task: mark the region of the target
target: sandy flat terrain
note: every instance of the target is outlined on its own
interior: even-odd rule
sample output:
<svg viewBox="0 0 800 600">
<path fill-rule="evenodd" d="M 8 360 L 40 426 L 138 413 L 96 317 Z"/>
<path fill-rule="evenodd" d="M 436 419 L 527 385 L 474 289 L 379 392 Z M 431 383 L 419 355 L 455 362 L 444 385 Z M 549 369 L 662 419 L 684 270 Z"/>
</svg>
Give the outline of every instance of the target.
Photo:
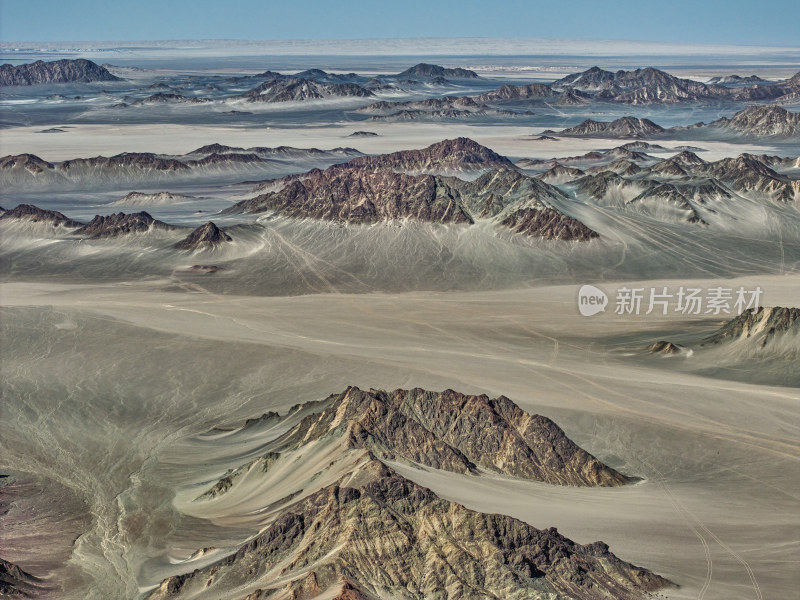
<svg viewBox="0 0 800 600">
<path fill-rule="evenodd" d="M 74 597 L 99 597 L 154 584 L 173 569 L 166 557 L 171 548 L 225 539 L 232 543 L 245 532 L 197 526 L 195 541 L 163 534 L 165 525 L 177 518 L 168 504 L 173 484 L 154 476 L 180 437 L 338 392 L 348 385 L 391 388 L 412 386 L 507 395 L 524 408 L 553 418 L 577 442 L 613 466 L 644 481 L 614 490 L 573 489 L 494 478 L 477 479 L 400 467 L 406 475 L 444 496 L 476 509 L 513 515 L 541 528 L 552 526 L 581 543 L 604 539 L 619 557 L 650 568 L 682 586 L 665 594 L 670 598 L 743 599 L 788 598 L 794 593 L 800 558 L 800 430 L 797 389 L 726 381 L 668 369 L 664 359 L 630 360 L 621 349 L 642 347 L 670 332 L 711 332 L 720 319 L 676 316 L 580 316 L 575 308 L 576 285 L 499 292 L 325 295 L 285 298 L 264 298 L 164 291 L 162 281 L 106 285 L 5 284 L 2 297 L 4 334 L 16 347 L 2 368 L 18 401 L 4 409 L 2 437 L 10 441 L 1 465 L 53 478 L 89 504 L 96 525 L 79 538 L 75 557 L 63 575 L 76 583 Z M 768 304 L 790 304 L 796 296 L 797 278 L 772 276 L 693 284 L 763 286 Z M 26 556 L 25 535 L 11 531 L 10 558 Z M 70 456 L 56 451 L 65 442 L 77 448 Z M 681 284 L 644 281 L 641 286 Z M 94 580 L 86 590 L 84 575 Z"/>
</svg>

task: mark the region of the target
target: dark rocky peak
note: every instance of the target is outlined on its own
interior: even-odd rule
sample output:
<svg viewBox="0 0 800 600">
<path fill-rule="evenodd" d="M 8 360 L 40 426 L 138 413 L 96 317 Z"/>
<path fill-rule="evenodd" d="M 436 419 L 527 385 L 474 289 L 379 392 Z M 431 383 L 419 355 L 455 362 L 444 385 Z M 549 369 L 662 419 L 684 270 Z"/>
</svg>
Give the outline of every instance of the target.
<svg viewBox="0 0 800 600">
<path fill-rule="evenodd" d="M 800 308 L 788 307 L 761 307 L 756 311 L 746 310 L 741 314 L 725 323 L 718 331 L 703 340 L 704 344 L 719 344 L 744 340 L 754 341 L 758 348 L 763 348 L 777 339 L 785 335 L 800 336 Z"/>
<path fill-rule="evenodd" d="M 208 103 L 212 101 L 209 98 L 195 97 L 189 97 L 176 93 L 171 93 L 159 92 L 133 102 L 134 106 L 157 104 L 177 104 L 184 103 L 189 104 Z"/>
<path fill-rule="evenodd" d="M 794 88 L 795 87 L 800 87 L 800 71 L 794 75 L 790 78 L 785 81 L 784 85 Z"/>
<path fill-rule="evenodd" d="M 0 86 L 16 86 L 55 83 L 110 81 L 121 81 L 121 79 L 111 74 L 106 68 L 86 59 L 63 59 L 58 61 L 46 62 L 42 61 L 14 66 L 10 64 L 3 64 L 0 68 Z"/>
<path fill-rule="evenodd" d="M 656 354 L 664 356 L 673 356 L 681 354 L 685 352 L 685 346 L 668 341 L 659 341 L 655 342 L 646 348 L 646 352 L 653 354 Z"/>
<path fill-rule="evenodd" d="M 496 168 L 507 168 L 514 169 L 513 163 L 506 158 L 468 138 L 463 137 L 438 142 L 424 149 L 399 151 L 393 153 L 374 156 L 364 156 L 353 159 L 342 166 L 351 167 L 396 169 L 405 171 L 428 170 L 480 170 Z"/>
<path fill-rule="evenodd" d="M 524 100 L 530 99 L 551 97 L 555 94 L 549 85 L 537 83 L 533 83 L 528 85 L 518 86 L 505 84 L 496 90 L 484 93 L 476 97 L 480 101 Z"/>
<path fill-rule="evenodd" d="M 713 77 L 708 80 L 709 84 L 765 84 L 772 84 L 772 82 L 765 80 L 755 75 L 743 77 L 738 75 L 731 75 L 727 76 L 719 76 Z"/>
<path fill-rule="evenodd" d="M 224 243 L 232 241 L 232 237 L 214 223 L 210 221 L 209 222 L 195 229 L 183 240 L 175 245 L 175 248 L 183 250 L 212 249 Z"/>
<path fill-rule="evenodd" d="M 787 137 L 800 136 L 800 113 L 791 112 L 779 106 L 769 105 L 759 105 L 757 106 L 749 106 L 738 112 L 727 122 L 721 120 L 717 122 L 728 128 L 744 134 L 750 134 L 755 136 L 778 137 Z"/>
<path fill-rule="evenodd" d="M 638 600 L 648 593 L 672 585 L 668 580 L 617 558 L 605 543 L 578 544 L 560 534 L 555 528 L 541 530 L 506 515 L 480 513 L 440 498 L 432 491 L 404 477 L 368 453 L 338 481 L 302 497 L 281 510 L 257 536 L 220 561 L 185 574 L 167 578 L 148 596 L 149 600 L 186 599 L 202 594 L 230 598 L 230 590 L 255 589 L 245 600 L 267 600 L 271 598 L 354 600 L 401 597 L 411 600 L 453 600 L 495 598 L 522 600 L 533 598 L 578 598 L 582 600 Z"/>
<path fill-rule="evenodd" d="M 387 391 L 373 389 L 366 391 L 351 387 L 341 394 L 331 397 L 328 406 L 319 414 L 309 415 L 280 441 L 281 448 L 301 446 L 337 430 L 348 436 L 351 444 L 369 449 L 379 456 L 399 456 L 414 463 L 462 473 L 477 473 L 477 467 L 518 477 L 563 485 L 594 486 L 620 486 L 630 479 L 603 464 L 573 443 L 557 425 L 545 417 L 528 414 L 506 397 L 471 396 L 448 390 L 438 393 L 420 389 Z"/>
<path fill-rule="evenodd" d="M 412 218 L 419 221 L 450 223 L 471 223 L 472 219 L 463 204 L 459 193 L 447 180 L 429 175 L 409 175 L 385 169 L 370 170 L 358 167 L 336 165 L 323 171 L 316 169 L 299 176 L 290 176 L 277 181 L 278 189 L 238 203 L 224 212 L 261 212 L 273 210 L 287 216 L 303 218 L 308 217 L 355 223 L 370 223 L 395 219 Z"/>
<path fill-rule="evenodd" d="M 580 221 L 557 210 L 549 207 L 541 208 L 533 208 L 523 207 L 518 210 L 511 212 L 501 223 L 517 233 L 547 240 L 555 240 L 584 242 L 599 237 L 598 233 Z"/>
<path fill-rule="evenodd" d="M 246 163 L 244 164 L 257 163 L 262 163 L 266 160 L 257 154 L 252 152 L 246 153 L 233 152 L 231 153 L 212 153 L 207 155 L 202 158 L 188 161 L 185 164 L 190 167 L 205 166 L 219 164 Z"/>
<path fill-rule="evenodd" d="M 478 467 L 519 477 L 538 479 L 541 473 L 579 473 L 580 485 L 600 485 L 605 476 L 609 485 L 620 485 L 625 479 L 580 449 L 548 418 L 527 414 L 506 397 L 468 396 L 449 390 L 438 393 L 419 389 L 387 391 L 351 387 L 324 400 L 293 408 L 285 418 L 291 429 L 229 472 L 194 501 L 224 507 L 228 496 L 255 479 L 263 506 L 264 526 L 258 534 L 225 557 L 186 574 L 169 577 L 150 593 L 149 600 L 186 599 L 202 596 L 225 598 L 250 593 L 247 600 L 334 598 L 341 600 L 389 598 L 455 600 L 486 598 L 524 600 L 535 598 L 578 598 L 582 600 L 640 600 L 646 594 L 671 585 L 668 580 L 617 558 L 602 541 L 581 546 L 552 528 L 541 530 L 506 515 L 479 513 L 438 497 L 434 492 L 400 475 L 388 462 L 410 462 L 474 476 Z M 273 491 L 271 482 L 284 482 L 287 469 L 300 473 L 320 450 L 332 452 L 326 469 L 300 483 L 302 489 Z M 257 435 L 260 425 L 257 421 L 245 435 Z M 267 416 L 270 429 L 276 427 L 274 414 Z M 557 477 L 550 483 L 573 483 Z"/>
<path fill-rule="evenodd" d="M 71 219 L 57 211 L 42 209 L 36 206 L 28 204 L 21 204 L 13 209 L 7 210 L 0 214 L 0 220 L 7 220 L 16 219 L 34 222 L 48 223 L 54 226 L 61 226 L 71 228 L 81 227 L 83 223 Z"/>
<path fill-rule="evenodd" d="M 272 103 L 292 101 L 305 101 L 322 99 L 326 97 L 371 97 L 375 95 L 370 90 L 355 83 L 321 83 L 310 79 L 296 78 L 269 80 L 240 96 L 245 99 L 252 102 L 263 102 Z"/>
<path fill-rule="evenodd" d="M 610 122 L 605 122 L 588 119 L 576 126 L 561 131 L 558 135 L 567 136 L 630 138 L 648 137 L 664 133 L 664 129 L 648 119 L 637 118 L 630 116 L 625 116 Z"/>
<path fill-rule="evenodd" d="M 630 149 L 621 145 L 620 147 L 613 148 L 603 153 L 605 157 L 611 157 L 615 159 L 623 159 L 633 161 L 644 161 L 651 160 L 651 157 L 644 153 Z"/>
<path fill-rule="evenodd" d="M 171 230 L 175 227 L 154 219 L 148 212 L 142 212 L 126 214 L 121 212 L 105 216 L 97 215 L 87 224 L 75 232 L 76 235 L 82 235 L 92 239 L 101 239 L 136 233 L 142 233 L 154 229 Z"/>
<path fill-rule="evenodd" d="M 570 88 L 560 94 L 556 102 L 557 105 L 564 106 L 575 106 L 588 104 L 592 100 L 590 96 L 578 90 Z"/>
<path fill-rule="evenodd" d="M 447 68 L 437 65 L 425 63 L 420 63 L 396 75 L 397 78 L 404 79 L 430 79 L 434 78 L 457 79 L 477 79 L 478 75 L 473 71 L 461 68 Z"/>
<path fill-rule="evenodd" d="M 705 161 L 692 151 L 684 150 L 668 159 L 668 160 L 680 165 L 690 168 L 696 166 L 706 164 L 706 161 Z"/>
<path fill-rule="evenodd" d="M 40 592 L 44 591 L 41 585 L 42 580 L 26 571 L 16 564 L 1 558 L 0 559 L 0 597 L 11 598 L 27 598 L 38 597 Z"/>
<path fill-rule="evenodd" d="M 0 158 L 0 169 L 7 169 L 22 168 L 35 175 L 44 171 L 53 169 L 54 165 L 35 155 L 26 153 L 18 155 L 8 155 Z"/>
<path fill-rule="evenodd" d="M 203 155 L 214 154 L 224 154 L 230 152 L 238 152 L 246 150 L 240 147 L 234 147 L 216 143 L 212 143 L 196 149 L 190 152 L 189 155 L 195 155 L 199 154 Z"/>
<path fill-rule="evenodd" d="M 774 179 L 784 179 L 784 178 L 753 155 L 749 154 L 743 154 L 736 157 L 731 157 L 722 159 L 714 162 L 706 163 L 704 170 L 711 175 L 720 179 L 737 179 L 744 176 L 759 176 Z"/>
<path fill-rule="evenodd" d="M 585 71 L 569 75 L 552 83 L 551 86 L 555 88 L 574 87 L 579 89 L 584 88 L 584 89 L 595 88 L 614 81 L 616 75 L 612 72 L 604 70 L 596 66 Z"/>
<path fill-rule="evenodd" d="M 123 167 L 133 167 L 141 169 L 148 169 L 162 171 L 176 171 L 190 168 L 179 160 L 172 158 L 165 158 L 153 153 L 142 153 L 127 152 L 109 157 L 99 156 L 91 158 L 81 158 L 64 161 L 57 166 L 57 170 L 64 171 L 69 171 L 76 168 L 87 167 L 93 168 L 106 167 L 116 168 Z"/>
<path fill-rule="evenodd" d="M 620 148 L 637 152 L 650 151 L 664 151 L 669 149 L 657 144 L 653 144 L 642 141 L 636 141 L 624 144 L 618 148 Z"/>
</svg>

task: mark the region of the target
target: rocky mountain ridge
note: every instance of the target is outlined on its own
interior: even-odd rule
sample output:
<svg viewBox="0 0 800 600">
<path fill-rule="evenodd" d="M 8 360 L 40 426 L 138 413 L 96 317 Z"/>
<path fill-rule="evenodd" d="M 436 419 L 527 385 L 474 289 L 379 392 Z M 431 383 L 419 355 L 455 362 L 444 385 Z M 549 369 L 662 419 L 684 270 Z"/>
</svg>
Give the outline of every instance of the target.
<svg viewBox="0 0 800 600">
<path fill-rule="evenodd" d="M 152 600 L 190 598 L 199 592 L 238 599 L 386 598 L 400 594 L 409 600 L 483 598 L 551 600 L 640 599 L 646 594 L 671 585 L 667 580 L 615 557 L 603 542 L 580 545 L 559 534 L 555 528 L 540 530 L 511 517 L 476 512 L 444 499 L 400 474 L 390 463 L 404 462 L 476 476 L 478 467 L 526 478 L 556 477 L 551 483 L 587 485 L 619 485 L 626 480 L 577 447 L 547 418 L 527 414 L 508 399 L 468 396 L 449 390 L 439 393 L 422 390 L 367 390 L 351 387 L 324 400 L 294 407 L 289 414 L 305 415 L 284 434 L 263 446 L 259 457 L 234 470 L 193 502 L 213 506 L 217 514 L 232 503 L 229 496 L 262 486 L 267 520 L 257 535 L 211 565 L 165 579 L 148 597 Z M 285 495 L 289 488 L 271 491 L 287 468 L 298 470 L 308 461 L 328 465 L 299 490 Z M 261 418 L 240 429 L 242 435 L 253 436 Z M 265 415 L 273 425 L 281 417 Z"/>
<path fill-rule="evenodd" d="M 25 86 L 48 83 L 91 82 L 108 82 L 121 81 L 121 79 L 111 74 L 106 68 L 86 59 L 64 59 L 50 62 L 38 61 L 31 63 L 14 66 L 10 64 L 3 64 L 0 68 L 0 87 L 9 86 Z"/>
</svg>

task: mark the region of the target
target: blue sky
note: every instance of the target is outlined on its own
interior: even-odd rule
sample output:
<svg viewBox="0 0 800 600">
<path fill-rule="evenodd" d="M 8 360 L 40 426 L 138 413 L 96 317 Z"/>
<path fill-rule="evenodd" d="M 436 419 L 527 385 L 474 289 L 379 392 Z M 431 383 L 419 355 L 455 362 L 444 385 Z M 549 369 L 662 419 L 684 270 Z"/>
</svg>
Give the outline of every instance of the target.
<svg viewBox="0 0 800 600">
<path fill-rule="evenodd" d="M 609 1 L 593 0 L 549 1 L 531 0 L 395 0 L 285 0 L 277 2 L 266 0 L 0 0 L 0 36 L 3 41 L 160 40 L 172 39 L 335 39 L 408 37 L 525 37 L 617 39 L 673 42 L 747 45 L 800 46 L 800 0 L 629 0 Z"/>
</svg>

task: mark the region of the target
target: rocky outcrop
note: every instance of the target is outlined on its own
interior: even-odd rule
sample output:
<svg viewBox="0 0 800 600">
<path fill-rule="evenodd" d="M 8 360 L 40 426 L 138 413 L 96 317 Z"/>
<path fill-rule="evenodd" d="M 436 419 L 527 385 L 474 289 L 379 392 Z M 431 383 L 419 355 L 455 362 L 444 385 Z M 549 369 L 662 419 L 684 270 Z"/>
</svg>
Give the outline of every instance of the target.
<svg viewBox="0 0 800 600">
<path fill-rule="evenodd" d="M 328 479 L 323 471 L 309 478 L 304 488 L 278 500 L 271 497 L 272 483 L 265 485 L 266 527 L 229 556 L 192 572 L 167 578 L 148 596 L 152 600 L 191 598 L 202 591 L 205 596 L 246 598 L 345 599 L 403 597 L 409 600 L 483 598 L 556 600 L 635 599 L 672 584 L 658 575 L 617 558 L 603 542 L 579 545 L 552 528 L 541 530 L 511 517 L 477 512 L 445 499 L 401 475 L 390 463 L 405 462 L 469 474 L 485 469 L 513 476 L 580 485 L 619 485 L 628 480 L 576 446 L 547 418 L 527 414 L 506 397 L 466 396 L 450 390 L 438 394 L 421 390 L 365 390 L 350 388 L 323 401 L 294 407 L 289 414 L 306 414 L 291 429 L 265 447 L 266 453 L 236 467 L 194 501 L 222 507 L 240 486 L 254 485 L 253 479 L 282 481 L 286 468 L 292 471 L 323 463 L 336 474 Z M 331 464 L 319 454 L 331 445 Z"/>
<path fill-rule="evenodd" d="M 90 82 L 102 81 L 107 82 L 122 80 L 112 74 L 105 68 L 91 61 L 83 59 L 63 59 L 51 62 L 37 61 L 32 63 L 15 66 L 8 64 L 0 65 L 0 86 L 23 86 L 48 83 Z"/>
<path fill-rule="evenodd" d="M 523 208 L 509 215 L 502 223 L 516 232 L 546 239 L 554 239 L 570 241 L 586 241 L 599 237 L 599 234 L 581 222 L 558 211 L 551 208 L 539 210 Z"/>
<path fill-rule="evenodd" d="M 36 223 L 43 223 L 51 225 L 55 227 L 77 228 L 83 226 L 83 223 L 70 219 L 63 214 L 57 211 L 42 209 L 36 206 L 28 204 L 21 204 L 13 209 L 3 211 L 0 215 L 0 220 L 19 220 Z"/>
<path fill-rule="evenodd" d="M 97 215 L 87 224 L 73 233 L 77 235 L 85 236 L 91 239 L 102 239 L 121 236 L 133 233 L 144 233 L 154 229 L 173 230 L 175 227 L 154 219 L 149 213 L 143 211 L 138 213 L 125 214 L 121 212 L 105 216 Z"/>
<path fill-rule="evenodd" d="M 18 565 L 0 558 L 0 597 L 9 598 L 31 598 L 39 587 L 40 580 L 24 570 Z"/>
<path fill-rule="evenodd" d="M 188 250 L 211 249 L 228 242 L 232 241 L 232 237 L 209 220 L 209 222 L 195 229 L 183 240 L 175 245 L 175 248 L 182 250 Z"/>
<path fill-rule="evenodd" d="M 729 321 L 716 332 L 703 340 L 703 345 L 715 345 L 743 340 L 748 340 L 758 348 L 764 348 L 785 336 L 791 335 L 796 336 L 800 335 L 800 308 L 782 307 L 760 307 L 757 311 L 747 310 Z"/>
<path fill-rule="evenodd" d="M 655 342 L 646 348 L 646 352 L 663 356 L 673 356 L 681 354 L 686 351 L 684 346 L 668 341 L 659 341 Z"/>
</svg>

